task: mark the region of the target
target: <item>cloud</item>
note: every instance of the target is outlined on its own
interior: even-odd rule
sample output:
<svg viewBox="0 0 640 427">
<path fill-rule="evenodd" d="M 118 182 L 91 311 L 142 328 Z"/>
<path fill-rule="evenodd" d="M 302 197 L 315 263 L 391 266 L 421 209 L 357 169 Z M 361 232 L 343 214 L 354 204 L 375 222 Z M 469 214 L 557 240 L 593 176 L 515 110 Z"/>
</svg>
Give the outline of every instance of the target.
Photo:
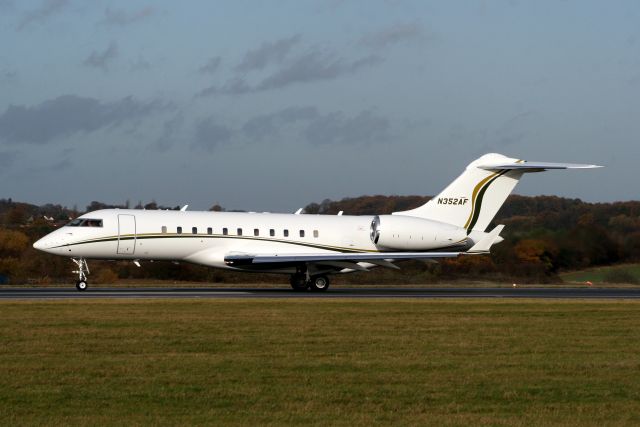
<svg viewBox="0 0 640 427">
<path fill-rule="evenodd" d="M 15 8 L 15 4 L 13 0 L 0 0 L 0 11 L 8 12 L 12 12 Z"/>
<path fill-rule="evenodd" d="M 405 24 L 398 24 L 376 32 L 368 34 L 362 37 L 359 43 L 361 45 L 373 49 L 381 49 L 391 45 L 409 41 L 416 41 L 424 38 L 422 27 L 416 23 L 407 23 Z"/>
<path fill-rule="evenodd" d="M 309 83 L 317 81 L 336 79 L 344 75 L 353 74 L 361 69 L 374 66 L 382 62 L 382 58 L 376 55 L 370 55 L 351 61 L 338 56 L 334 53 L 317 50 L 311 50 L 295 59 L 264 79 L 258 84 L 254 86 L 249 85 L 244 78 L 236 77 L 229 80 L 222 87 L 212 86 L 208 87 L 199 92 L 197 96 L 206 96 L 218 94 L 229 95 L 237 95 L 274 89 L 281 88 L 298 83 Z"/>
<path fill-rule="evenodd" d="M 283 61 L 294 46 L 300 42 L 300 35 L 295 35 L 291 37 L 278 40 L 274 42 L 265 42 L 257 48 L 249 51 L 245 54 L 243 60 L 235 67 L 236 71 L 245 72 L 255 70 L 260 70 L 271 64 L 277 64 Z"/>
<path fill-rule="evenodd" d="M 84 65 L 90 67 L 100 68 L 106 71 L 110 62 L 118 55 L 118 50 L 117 46 L 115 42 L 111 42 L 107 48 L 103 51 L 98 51 L 94 50 L 83 62 Z"/>
<path fill-rule="evenodd" d="M 152 7 L 148 6 L 136 11 L 133 11 L 129 13 L 123 10 L 112 9 L 108 7 L 105 11 L 105 16 L 103 23 L 109 26 L 116 26 L 123 27 L 143 20 L 153 15 L 155 11 Z"/>
<path fill-rule="evenodd" d="M 69 4 L 69 0 L 43 0 L 39 7 L 25 13 L 17 28 L 19 31 L 32 24 L 45 21 L 50 17 L 63 11 Z"/>
<path fill-rule="evenodd" d="M 154 145 L 161 151 L 165 151 L 171 147 L 174 144 L 176 136 L 182 127 L 184 123 L 184 117 L 180 112 L 170 119 L 164 121 L 163 126 L 162 133 Z"/>
<path fill-rule="evenodd" d="M 375 115 L 369 110 L 360 113 L 356 116 L 351 118 L 347 117 L 341 112 L 333 112 L 317 118 L 310 123 L 303 134 L 310 143 L 316 145 L 339 144 L 346 145 L 361 144 L 365 145 L 370 144 L 386 142 L 390 140 L 390 124 L 387 119 Z"/>
<path fill-rule="evenodd" d="M 337 144 L 351 145 L 356 144 L 374 144 L 389 141 L 390 137 L 390 124 L 388 119 L 376 115 L 367 109 L 350 118 L 342 112 L 333 112 L 325 114 L 320 114 L 315 106 L 293 106 L 273 113 L 255 116 L 247 121 L 242 128 L 243 133 L 253 141 L 278 138 L 283 128 L 303 122 L 302 135 L 306 141 L 314 145 Z"/>
<path fill-rule="evenodd" d="M 112 102 L 102 102 L 92 98 L 88 98 L 71 95 L 64 95 L 31 107 L 10 105 L 0 117 L 0 139 L 9 143 L 20 143 L 43 144 L 59 138 L 73 135 L 79 133 L 89 133 L 106 128 L 113 128 L 125 123 L 140 119 L 155 112 L 167 109 L 168 105 L 159 101 L 141 102 L 132 97 L 128 97 Z"/>
<path fill-rule="evenodd" d="M 233 134 L 232 130 L 227 126 L 217 123 L 213 117 L 207 117 L 196 122 L 195 133 L 195 139 L 192 147 L 204 149 L 210 152 L 214 150 L 217 146 L 230 140 Z"/>
<path fill-rule="evenodd" d="M 141 55 L 138 55 L 138 58 L 134 61 L 130 61 L 130 70 L 133 71 L 144 71 L 148 70 L 152 68 L 152 64 L 145 58 Z"/>
<path fill-rule="evenodd" d="M 0 152 L 0 174 L 4 173 L 5 172 L 13 165 L 15 161 L 18 156 L 18 153 L 14 151 L 3 151 L 5 152 Z"/>
<path fill-rule="evenodd" d="M 0 72 L 0 80 L 11 81 L 15 80 L 18 76 L 18 74 L 16 71 L 5 69 L 1 69 Z"/>
<path fill-rule="evenodd" d="M 247 84 L 243 78 L 236 77 L 229 80 L 221 87 L 213 86 L 208 87 L 199 92 L 197 96 L 208 96 L 217 94 L 232 95 L 239 95 L 251 92 L 255 92 L 256 89 Z"/>
<path fill-rule="evenodd" d="M 379 64 L 383 60 L 375 55 L 370 55 L 354 61 L 349 61 L 330 53 L 319 50 L 312 50 L 298 57 L 290 64 L 266 78 L 257 86 L 257 90 L 264 90 L 284 87 L 292 84 L 334 79 L 346 74 L 350 74 L 364 68 Z"/>
<path fill-rule="evenodd" d="M 262 140 L 277 137 L 280 133 L 280 128 L 284 126 L 290 125 L 300 121 L 306 121 L 314 119 L 319 116 L 317 109 L 311 106 L 293 106 L 273 113 L 256 116 L 250 119 L 243 125 L 242 130 L 246 136 L 252 140 Z"/>
<path fill-rule="evenodd" d="M 222 60 L 221 56 L 217 56 L 209 59 L 204 65 L 199 68 L 199 72 L 206 74 L 213 74 L 217 71 L 221 64 Z"/>
</svg>

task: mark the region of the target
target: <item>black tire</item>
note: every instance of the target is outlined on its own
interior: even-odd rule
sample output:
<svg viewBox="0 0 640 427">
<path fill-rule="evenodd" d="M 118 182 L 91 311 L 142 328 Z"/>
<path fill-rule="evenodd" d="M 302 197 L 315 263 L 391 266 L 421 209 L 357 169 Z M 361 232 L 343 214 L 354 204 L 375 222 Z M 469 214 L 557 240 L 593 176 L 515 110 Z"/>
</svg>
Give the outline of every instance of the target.
<svg viewBox="0 0 640 427">
<path fill-rule="evenodd" d="M 86 281 L 82 280 L 81 280 L 76 283 L 76 289 L 79 291 L 84 291 L 87 289 L 88 285 Z"/>
<path fill-rule="evenodd" d="M 306 280 L 306 276 L 303 274 L 293 274 L 290 278 L 290 284 L 292 288 L 296 291 L 303 291 L 307 289 L 308 288 L 308 284 Z"/>
<path fill-rule="evenodd" d="M 312 277 L 310 285 L 310 289 L 313 291 L 317 291 L 322 292 L 326 291 L 329 287 L 330 285 L 330 281 L 328 277 L 324 275 L 318 275 L 320 276 L 316 276 Z"/>
</svg>

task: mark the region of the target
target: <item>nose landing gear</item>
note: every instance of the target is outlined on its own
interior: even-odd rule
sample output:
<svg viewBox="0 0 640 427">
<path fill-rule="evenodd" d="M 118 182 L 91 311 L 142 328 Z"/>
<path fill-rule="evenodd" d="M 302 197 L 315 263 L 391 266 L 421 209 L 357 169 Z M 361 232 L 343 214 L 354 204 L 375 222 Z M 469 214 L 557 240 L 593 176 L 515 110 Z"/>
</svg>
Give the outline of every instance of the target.
<svg viewBox="0 0 640 427">
<path fill-rule="evenodd" d="M 74 270 L 73 273 L 78 273 L 78 280 L 76 283 L 76 289 L 79 291 L 83 291 L 87 289 L 88 285 L 87 280 L 87 276 L 90 272 L 87 262 L 84 258 L 72 258 L 72 261 L 78 266 L 78 270 Z"/>
</svg>

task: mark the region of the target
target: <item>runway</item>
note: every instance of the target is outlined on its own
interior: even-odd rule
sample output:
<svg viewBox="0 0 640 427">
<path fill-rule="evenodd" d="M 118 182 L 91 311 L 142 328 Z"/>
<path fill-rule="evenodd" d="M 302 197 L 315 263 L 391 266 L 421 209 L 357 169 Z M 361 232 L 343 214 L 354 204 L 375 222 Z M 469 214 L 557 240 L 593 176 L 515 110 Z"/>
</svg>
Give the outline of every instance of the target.
<svg viewBox="0 0 640 427">
<path fill-rule="evenodd" d="M 346 298 L 370 299 L 381 298 L 416 298 L 439 299 L 468 298 L 528 298 L 551 299 L 640 299 L 640 289 L 630 288 L 514 288 L 412 288 L 392 287 L 386 288 L 352 287 L 347 288 L 337 287 L 322 293 L 314 292 L 295 292 L 288 288 L 118 288 L 90 288 L 82 293 L 73 288 L 36 288 L 0 287 L 0 300 L 34 300 L 97 299 L 101 298 L 114 299 L 144 299 L 191 298 L 195 299 L 228 298 L 264 298 L 268 299 L 291 298 L 325 298 L 329 299 Z"/>
</svg>

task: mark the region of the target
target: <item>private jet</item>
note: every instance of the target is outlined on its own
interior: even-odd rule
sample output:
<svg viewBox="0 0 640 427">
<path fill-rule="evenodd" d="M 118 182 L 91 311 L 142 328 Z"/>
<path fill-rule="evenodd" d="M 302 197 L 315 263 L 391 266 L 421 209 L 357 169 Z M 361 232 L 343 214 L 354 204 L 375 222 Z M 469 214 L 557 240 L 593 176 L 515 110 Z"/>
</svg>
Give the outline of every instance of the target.
<svg viewBox="0 0 640 427">
<path fill-rule="evenodd" d="M 531 162 L 490 152 L 469 164 L 461 175 L 436 196 L 417 208 L 385 215 L 307 215 L 299 211 L 293 214 L 188 211 L 186 207 L 179 211 L 167 210 L 108 209 L 86 213 L 35 242 L 34 248 L 51 254 L 68 257 L 76 264 L 78 277 L 76 288 L 81 291 L 87 290 L 89 270 L 87 259 L 130 260 L 139 266 L 142 260 L 185 262 L 223 269 L 248 272 L 265 272 L 289 275 L 291 287 L 295 290 L 327 291 L 330 284 L 329 275 L 371 270 L 375 267 L 397 268 L 397 261 L 413 259 L 429 260 L 489 253 L 491 246 L 503 240 L 499 235 L 504 225 L 486 231 L 496 214 L 523 174 L 558 169 L 580 169 L 601 167 L 585 164 Z"/>
</svg>

